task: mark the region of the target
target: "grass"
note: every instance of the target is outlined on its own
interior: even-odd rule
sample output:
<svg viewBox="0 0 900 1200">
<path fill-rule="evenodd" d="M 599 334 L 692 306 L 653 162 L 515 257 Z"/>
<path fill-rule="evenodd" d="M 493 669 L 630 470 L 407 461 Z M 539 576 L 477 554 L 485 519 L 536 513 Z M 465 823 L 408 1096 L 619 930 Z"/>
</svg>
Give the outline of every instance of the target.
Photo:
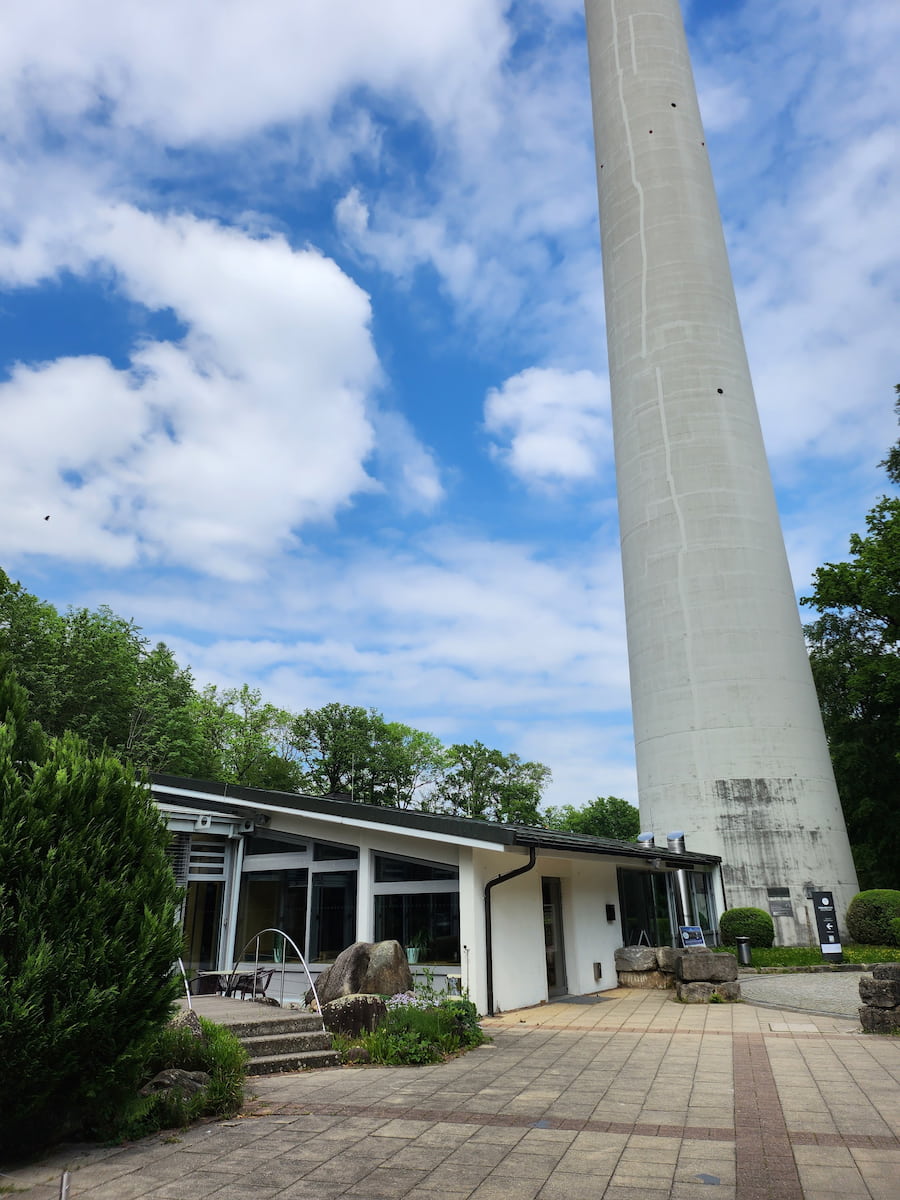
<svg viewBox="0 0 900 1200">
<path fill-rule="evenodd" d="M 827 965 L 827 960 L 817 947 L 791 947 L 751 948 L 752 966 L 756 968 L 771 967 L 802 967 Z M 844 962 L 862 964 L 885 962 L 900 962 L 900 946 L 844 945 L 842 949 Z M 735 947 L 724 946 L 716 948 L 717 952 L 735 953 Z"/>
<path fill-rule="evenodd" d="M 243 1104 L 247 1054 L 238 1039 L 227 1029 L 200 1016 L 203 1038 L 197 1038 L 188 1028 L 167 1026 L 157 1035 L 147 1053 L 142 1074 L 146 1082 L 163 1070 L 175 1067 L 187 1071 L 203 1071 L 210 1075 L 210 1082 L 203 1090 L 190 1097 L 174 1092 L 161 1092 L 145 1097 L 136 1097 L 126 1110 L 108 1116 L 105 1126 L 95 1131 L 104 1140 L 115 1142 L 143 1137 L 158 1131 L 185 1127 L 204 1116 L 231 1116 L 239 1110 Z"/>
<path fill-rule="evenodd" d="M 367 1050 L 371 1063 L 396 1066 L 417 1065 L 439 1062 L 463 1050 L 482 1044 L 486 1039 L 478 1023 L 475 1006 L 465 998 L 446 998 L 425 1007 L 403 1004 L 390 1008 L 385 1018 L 374 1031 L 350 1038 L 334 1034 L 333 1043 L 343 1061 L 348 1061 L 348 1052 L 357 1047 Z"/>
</svg>

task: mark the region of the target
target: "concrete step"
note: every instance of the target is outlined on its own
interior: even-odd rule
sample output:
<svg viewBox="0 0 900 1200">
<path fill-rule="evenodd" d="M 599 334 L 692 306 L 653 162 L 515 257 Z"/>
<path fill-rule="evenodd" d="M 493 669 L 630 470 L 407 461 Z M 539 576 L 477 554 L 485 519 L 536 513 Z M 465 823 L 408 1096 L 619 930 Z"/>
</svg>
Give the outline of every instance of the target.
<svg viewBox="0 0 900 1200">
<path fill-rule="evenodd" d="M 271 1036 L 286 1033 L 309 1033 L 322 1031 L 322 1020 L 317 1014 L 287 1012 L 277 1017 L 273 1016 L 255 1020 L 241 1020 L 219 1019 L 218 1023 L 223 1024 L 241 1040 L 251 1037 Z"/>
<path fill-rule="evenodd" d="M 304 1053 L 267 1055 L 251 1059 L 247 1065 L 247 1075 L 259 1075 L 335 1066 L 340 1065 L 340 1058 L 335 1050 L 310 1050 Z"/>
<path fill-rule="evenodd" d="M 308 1051 L 332 1049 L 332 1039 L 327 1032 L 322 1031 L 321 1027 L 315 1031 L 282 1032 L 240 1037 L 252 1060 L 272 1054 L 303 1053 Z"/>
</svg>

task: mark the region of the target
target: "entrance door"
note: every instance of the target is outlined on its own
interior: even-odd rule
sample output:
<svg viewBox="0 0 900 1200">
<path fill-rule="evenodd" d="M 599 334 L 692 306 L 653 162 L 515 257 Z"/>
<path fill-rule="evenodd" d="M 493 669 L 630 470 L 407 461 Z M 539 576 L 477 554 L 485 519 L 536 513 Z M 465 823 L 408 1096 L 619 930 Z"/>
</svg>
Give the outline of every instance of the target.
<svg viewBox="0 0 900 1200">
<path fill-rule="evenodd" d="M 543 917 L 548 993 L 550 997 L 567 994 L 567 986 L 563 937 L 561 894 L 560 880 L 556 878 L 542 878 Z"/>
</svg>

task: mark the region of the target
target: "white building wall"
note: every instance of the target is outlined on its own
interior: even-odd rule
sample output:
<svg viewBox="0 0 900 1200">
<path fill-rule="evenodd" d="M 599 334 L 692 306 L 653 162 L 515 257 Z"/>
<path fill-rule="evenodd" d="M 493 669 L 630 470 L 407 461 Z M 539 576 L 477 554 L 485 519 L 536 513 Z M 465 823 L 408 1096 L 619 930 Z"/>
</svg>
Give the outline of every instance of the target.
<svg viewBox="0 0 900 1200">
<path fill-rule="evenodd" d="M 807 941 L 804 888 L 809 884 L 833 890 L 840 914 L 858 887 L 801 629 L 762 437 L 678 0 L 586 0 L 593 103 L 612 408 L 640 810 L 644 827 L 662 835 L 683 829 L 689 847 L 721 855 L 729 904 L 768 907 L 768 888 L 789 888 L 795 916 L 778 922 L 782 941 Z"/>
</svg>

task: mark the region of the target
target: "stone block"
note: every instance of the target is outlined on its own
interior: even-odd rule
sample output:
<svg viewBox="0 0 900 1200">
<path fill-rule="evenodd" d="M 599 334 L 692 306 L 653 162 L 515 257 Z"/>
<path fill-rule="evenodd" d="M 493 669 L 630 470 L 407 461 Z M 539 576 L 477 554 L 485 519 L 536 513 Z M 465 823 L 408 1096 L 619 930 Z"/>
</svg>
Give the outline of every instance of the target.
<svg viewBox="0 0 900 1200">
<path fill-rule="evenodd" d="M 674 974 L 678 958 L 683 957 L 685 953 L 684 949 L 667 946 L 662 946 L 655 949 L 660 971 Z"/>
<path fill-rule="evenodd" d="M 873 967 L 872 974 L 873 978 L 877 980 L 893 980 L 900 981 L 900 962 L 896 963 L 886 963 L 878 964 Z"/>
<path fill-rule="evenodd" d="M 321 1015 L 327 1031 L 354 1038 L 363 1032 L 372 1032 L 384 1018 L 387 1010 L 385 1001 L 382 996 L 369 994 L 355 994 L 337 998 L 323 1005 Z"/>
<path fill-rule="evenodd" d="M 341 952 L 333 963 L 323 971 L 316 981 L 319 1002 L 323 1005 L 341 996 L 363 994 L 379 994 L 388 996 L 412 990 L 413 982 L 404 950 L 397 941 L 386 941 L 378 943 L 357 942 Z M 311 1005 L 314 998 L 311 988 L 305 995 L 305 1004 Z"/>
<path fill-rule="evenodd" d="M 637 946 L 621 947 L 615 951 L 615 964 L 618 972 L 656 971 L 658 965 L 656 948 Z"/>
<path fill-rule="evenodd" d="M 738 967 L 736 958 L 730 954 L 718 954 L 708 950 L 700 950 L 686 954 L 676 960 L 676 979 L 683 982 L 707 982 L 718 983 L 735 981 L 738 977 Z"/>
<path fill-rule="evenodd" d="M 894 1034 L 900 1033 L 900 1008 L 890 1009 L 865 1006 L 859 1009 L 860 1022 L 864 1032 L 869 1033 Z"/>
<path fill-rule="evenodd" d="M 674 986 L 674 975 L 655 970 L 651 971 L 618 971 L 618 986 L 626 988 L 651 989 L 666 989 Z"/>
<path fill-rule="evenodd" d="M 863 975 L 859 982 L 859 995 L 864 1004 L 885 1009 L 896 1008 L 900 1003 L 900 979 L 879 979 Z"/>
<path fill-rule="evenodd" d="M 739 983 L 735 982 L 676 982 L 676 995 L 678 1000 L 687 1003 L 707 1003 L 719 1001 L 734 1002 L 740 1000 L 741 995 Z"/>
</svg>

